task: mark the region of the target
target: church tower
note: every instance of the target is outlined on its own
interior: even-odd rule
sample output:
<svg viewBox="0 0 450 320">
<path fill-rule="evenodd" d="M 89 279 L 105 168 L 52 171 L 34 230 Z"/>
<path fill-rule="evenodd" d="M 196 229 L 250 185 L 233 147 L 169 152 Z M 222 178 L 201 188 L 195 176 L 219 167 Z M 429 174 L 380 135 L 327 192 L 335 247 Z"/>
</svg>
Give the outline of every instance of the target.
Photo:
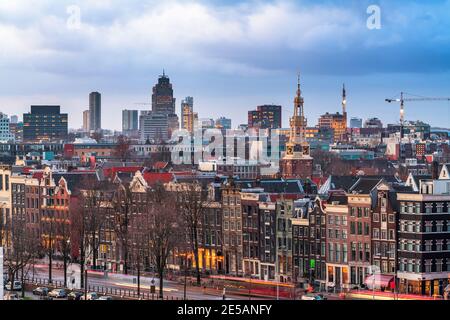
<svg viewBox="0 0 450 320">
<path fill-rule="evenodd" d="M 286 151 L 284 156 L 280 162 L 280 166 L 282 177 L 288 179 L 304 179 L 312 177 L 313 169 L 313 159 L 310 155 L 310 146 L 306 139 L 306 133 L 307 121 L 304 112 L 304 100 L 301 94 L 300 75 L 298 78 L 298 87 L 296 96 L 294 102 L 294 112 L 293 116 L 290 120 L 290 133 L 289 140 L 286 144 Z"/>
</svg>

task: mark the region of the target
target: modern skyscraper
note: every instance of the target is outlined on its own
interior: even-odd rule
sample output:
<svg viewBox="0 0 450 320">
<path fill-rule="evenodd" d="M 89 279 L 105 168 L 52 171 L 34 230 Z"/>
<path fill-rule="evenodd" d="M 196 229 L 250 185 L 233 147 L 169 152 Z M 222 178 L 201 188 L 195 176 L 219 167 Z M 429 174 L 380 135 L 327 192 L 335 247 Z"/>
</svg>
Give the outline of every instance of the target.
<svg viewBox="0 0 450 320">
<path fill-rule="evenodd" d="M 10 121 L 7 115 L 0 112 L 0 143 L 2 143 L 13 142 L 15 139 L 14 134 L 11 133 L 10 126 Z"/>
<path fill-rule="evenodd" d="M 31 112 L 23 114 L 23 121 L 24 125 L 23 132 L 23 142 L 38 142 L 42 141 L 47 142 L 57 142 L 67 139 L 68 131 L 68 115 L 60 113 L 60 106 L 31 106 Z"/>
<path fill-rule="evenodd" d="M 83 112 L 83 131 L 86 132 L 86 133 L 90 131 L 90 112 L 91 111 L 87 110 Z"/>
<path fill-rule="evenodd" d="M 350 120 L 350 128 L 362 128 L 362 122 L 363 122 L 362 118 L 352 117 Z"/>
<path fill-rule="evenodd" d="M 157 143 L 167 141 L 169 137 L 169 133 L 168 116 L 165 114 L 160 112 L 146 111 L 142 111 L 140 117 L 140 139 L 142 143 L 148 141 Z"/>
<path fill-rule="evenodd" d="M 304 179 L 312 177 L 313 169 L 313 159 L 310 155 L 310 147 L 306 139 L 306 133 L 307 121 L 304 112 L 304 100 L 301 95 L 300 80 L 300 75 L 298 78 L 298 84 L 297 95 L 294 101 L 294 114 L 290 121 L 290 129 L 289 140 L 286 144 L 286 151 L 284 156 L 280 162 L 281 172 L 283 178 L 290 179 Z"/>
<path fill-rule="evenodd" d="M 219 129 L 222 129 L 227 130 L 231 129 L 232 125 L 232 120 L 228 118 L 223 117 L 219 117 L 215 122 L 215 127 Z"/>
<path fill-rule="evenodd" d="M 122 131 L 124 135 L 130 135 L 135 134 L 138 130 L 138 121 L 139 123 L 138 116 L 138 110 L 123 110 L 122 113 Z"/>
<path fill-rule="evenodd" d="M 96 132 L 101 130 L 101 94 L 97 92 L 92 92 L 89 96 L 89 102 L 90 122 L 89 120 L 90 131 L 92 131 Z"/>
<path fill-rule="evenodd" d="M 261 105 L 263 106 L 258 106 L 256 110 L 250 111 L 248 113 L 248 128 L 271 129 L 276 129 L 282 127 L 282 107 L 277 105 Z"/>
<path fill-rule="evenodd" d="M 16 115 L 12 115 L 10 118 L 10 123 L 13 124 L 17 124 L 18 122 L 18 116 Z"/>
<path fill-rule="evenodd" d="M 342 91 L 342 114 L 338 112 L 332 114 L 328 113 L 328 112 L 320 117 L 318 123 L 319 128 L 330 128 L 334 130 L 334 142 L 343 142 L 347 140 L 347 112 L 346 108 L 347 102 L 345 84 Z"/>
<path fill-rule="evenodd" d="M 152 112 L 159 112 L 167 114 L 175 114 L 175 100 L 173 96 L 173 88 L 171 83 L 169 77 L 166 76 L 164 70 L 162 75 L 159 77 L 158 82 L 153 88 L 152 99 Z"/>
<path fill-rule="evenodd" d="M 186 97 L 181 103 L 181 127 L 191 133 L 193 133 L 194 129 L 195 119 L 199 117 L 198 116 L 195 112 L 194 114 L 193 104 L 194 102 L 193 97 Z"/>
</svg>

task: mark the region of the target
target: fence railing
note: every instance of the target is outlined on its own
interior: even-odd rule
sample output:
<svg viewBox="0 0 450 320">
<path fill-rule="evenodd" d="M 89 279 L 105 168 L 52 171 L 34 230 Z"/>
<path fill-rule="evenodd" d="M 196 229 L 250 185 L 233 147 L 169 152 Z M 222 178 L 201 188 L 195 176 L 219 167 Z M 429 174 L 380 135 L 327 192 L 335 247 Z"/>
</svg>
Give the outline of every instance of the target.
<svg viewBox="0 0 450 320">
<path fill-rule="evenodd" d="M 137 290 L 129 289 L 117 288 L 105 286 L 95 285 L 88 285 L 87 292 L 95 292 L 100 295 L 107 295 L 124 299 L 147 300 L 181 300 L 181 298 L 172 296 L 165 296 L 161 299 L 158 293 L 154 293 L 148 292 L 141 290 L 140 294 L 138 294 Z M 54 280 L 50 283 L 48 279 L 42 278 L 26 278 L 25 281 L 26 284 L 37 286 L 45 286 L 57 289 L 64 288 L 64 282 L 59 280 Z M 73 291 L 85 292 L 78 289 Z"/>
</svg>

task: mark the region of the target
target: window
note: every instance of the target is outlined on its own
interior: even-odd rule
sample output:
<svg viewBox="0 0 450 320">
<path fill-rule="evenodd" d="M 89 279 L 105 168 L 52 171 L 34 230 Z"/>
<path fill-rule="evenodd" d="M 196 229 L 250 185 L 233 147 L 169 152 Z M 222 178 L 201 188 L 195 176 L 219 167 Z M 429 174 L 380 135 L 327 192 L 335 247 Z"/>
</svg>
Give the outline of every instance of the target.
<svg viewBox="0 0 450 320">
<path fill-rule="evenodd" d="M 368 208 L 364 208 L 364 217 L 367 217 L 365 218 L 369 217 L 369 213 L 370 209 Z"/>
<path fill-rule="evenodd" d="M 364 235 L 370 235 L 370 227 L 369 223 L 364 223 Z"/>
<path fill-rule="evenodd" d="M 342 224 L 343 226 L 347 226 L 347 216 L 342 216 Z"/>
<path fill-rule="evenodd" d="M 425 241 L 425 251 L 430 252 L 432 251 L 432 240 L 429 240 Z"/>
<path fill-rule="evenodd" d="M 352 235 L 356 234 L 355 226 L 355 222 L 353 221 L 351 221 L 350 224 L 350 234 Z"/>
<path fill-rule="evenodd" d="M 345 263 L 347 263 L 348 258 L 347 260 L 348 251 L 347 244 L 343 244 L 343 250 L 342 254 L 343 254 L 342 258 L 342 262 Z"/>
<path fill-rule="evenodd" d="M 430 273 L 432 270 L 432 260 L 425 260 L 425 271 L 426 273 Z"/>
<path fill-rule="evenodd" d="M 363 229 L 362 231 L 363 227 L 362 222 L 358 222 L 357 225 L 358 229 L 358 233 L 356 234 L 361 235 L 363 234 Z"/>
<path fill-rule="evenodd" d="M 356 244 L 355 242 L 351 242 L 351 259 L 352 261 L 356 261 Z"/>
<path fill-rule="evenodd" d="M 370 246 L 367 242 L 365 245 L 365 261 L 368 262 L 370 261 Z"/>
<path fill-rule="evenodd" d="M 437 259 L 436 262 L 436 272 L 442 272 L 443 270 L 442 265 L 443 267 L 443 260 L 441 259 Z"/>
<path fill-rule="evenodd" d="M 375 222 L 379 222 L 379 213 L 375 212 L 373 214 L 373 221 Z"/>
<path fill-rule="evenodd" d="M 388 222 L 390 223 L 394 223 L 395 221 L 394 214 L 389 214 L 388 217 Z"/>
<path fill-rule="evenodd" d="M 375 239 L 379 239 L 379 230 L 378 228 L 374 228 L 373 231 L 373 238 Z"/>
</svg>

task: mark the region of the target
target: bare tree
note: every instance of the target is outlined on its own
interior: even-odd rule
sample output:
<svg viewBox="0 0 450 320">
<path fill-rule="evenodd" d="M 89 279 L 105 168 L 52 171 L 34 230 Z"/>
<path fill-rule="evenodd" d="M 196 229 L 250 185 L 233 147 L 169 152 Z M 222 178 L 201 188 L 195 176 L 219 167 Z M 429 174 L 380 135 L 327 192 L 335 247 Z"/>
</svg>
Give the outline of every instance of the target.
<svg viewBox="0 0 450 320">
<path fill-rule="evenodd" d="M 57 224 L 58 243 L 58 247 L 62 256 L 63 260 L 64 283 L 64 287 L 67 287 L 67 273 L 68 265 L 71 261 L 71 250 L 72 246 L 71 241 L 71 224 L 69 219 L 65 219 Z"/>
<path fill-rule="evenodd" d="M 156 270 L 159 280 L 159 297 L 163 299 L 163 289 L 164 273 L 166 269 L 168 259 L 170 255 L 176 247 L 177 243 L 181 240 L 180 235 L 181 222 L 177 213 L 176 201 L 174 197 L 173 193 L 167 191 L 162 184 L 156 184 L 147 194 L 147 203 L 144 214 L 146 216 L 144 228 L 147 236 L 150 259 Z"/>
<path fill-rule="evenodd" d="M 118 137 L 117 144 L 114 151 L 114 156 L 120 159 L 121 161 L 126 162 L 131 156 L 131 152 L 130 147 L 131 143 L 128 137 L 122 135 Z"/>
<path fill-rule="evenodd" d="M 125 185 L 120 183 L 114 193 L 112 205 L 113 206 L 114 226 L 114 230 L 117 236 L 118 241 L 120 245 L 121 257 L 124 262 L 124 273 L 128 275 L 129 264 L 128 266 L 129 254 L 129 230 L 132 212 L 135 206 L 133 195 L 129 185 Z"/>
<path fill-rule="evenodd" d="M 78 260 L 80 267 L 80 283 L 83 289 L 85 281 L 85 268 L 89 257 L 92 256 L 92 265 L 96 268 L 98 254 L 100 243 L 100 234 L 105 225 L 108 213 L 110 209 L 111 201 L 108 191 L 103 184 L 95 178 L 91 177 L 87 177 L 82 183 L 82 188 L 78 191 L 77 196 L 72 198 L 70 211 L 71 213 L 71 232 L 77 247 L 79 248 L 79 255 Z"/>
<path fill-rule="evenodd" d="M 10 250 L 7 250 L 5 257 L 5 265 L 8 272 L 10 282 L 13 287 L 15 279 L 20 279 L 22 286 L 22 297 L 25 297 L 25 279 L 30 268 L 34 263 L 34 259 L 39 255 L 40 243 L 35 241 L 36 239 L 34 238 L 30 229 L 26 227 L 26 222 L 25 217 L 21 214 L 11 216 L 10 223 L 7 224 L 9 228 L 7 231 L 11 237 L 11 245 Z"/>
<path fill-rule="evenodd" d="M 201 276 L 199 256 L 199 236 L 202 231 L 201 226 L 201 222 L 204 218 L 205 211 L 207 200 L 207 192 L 203 189 L 201 184 L 197 182 L 181 184 L 176 186 L 177 201 L 177 205 L 180 215 L 183 220 L 187 235 L 187 239 L 191 247 L 195 262 L 196 279 L 197 285 L 201 285 Z"/>
</svg>

